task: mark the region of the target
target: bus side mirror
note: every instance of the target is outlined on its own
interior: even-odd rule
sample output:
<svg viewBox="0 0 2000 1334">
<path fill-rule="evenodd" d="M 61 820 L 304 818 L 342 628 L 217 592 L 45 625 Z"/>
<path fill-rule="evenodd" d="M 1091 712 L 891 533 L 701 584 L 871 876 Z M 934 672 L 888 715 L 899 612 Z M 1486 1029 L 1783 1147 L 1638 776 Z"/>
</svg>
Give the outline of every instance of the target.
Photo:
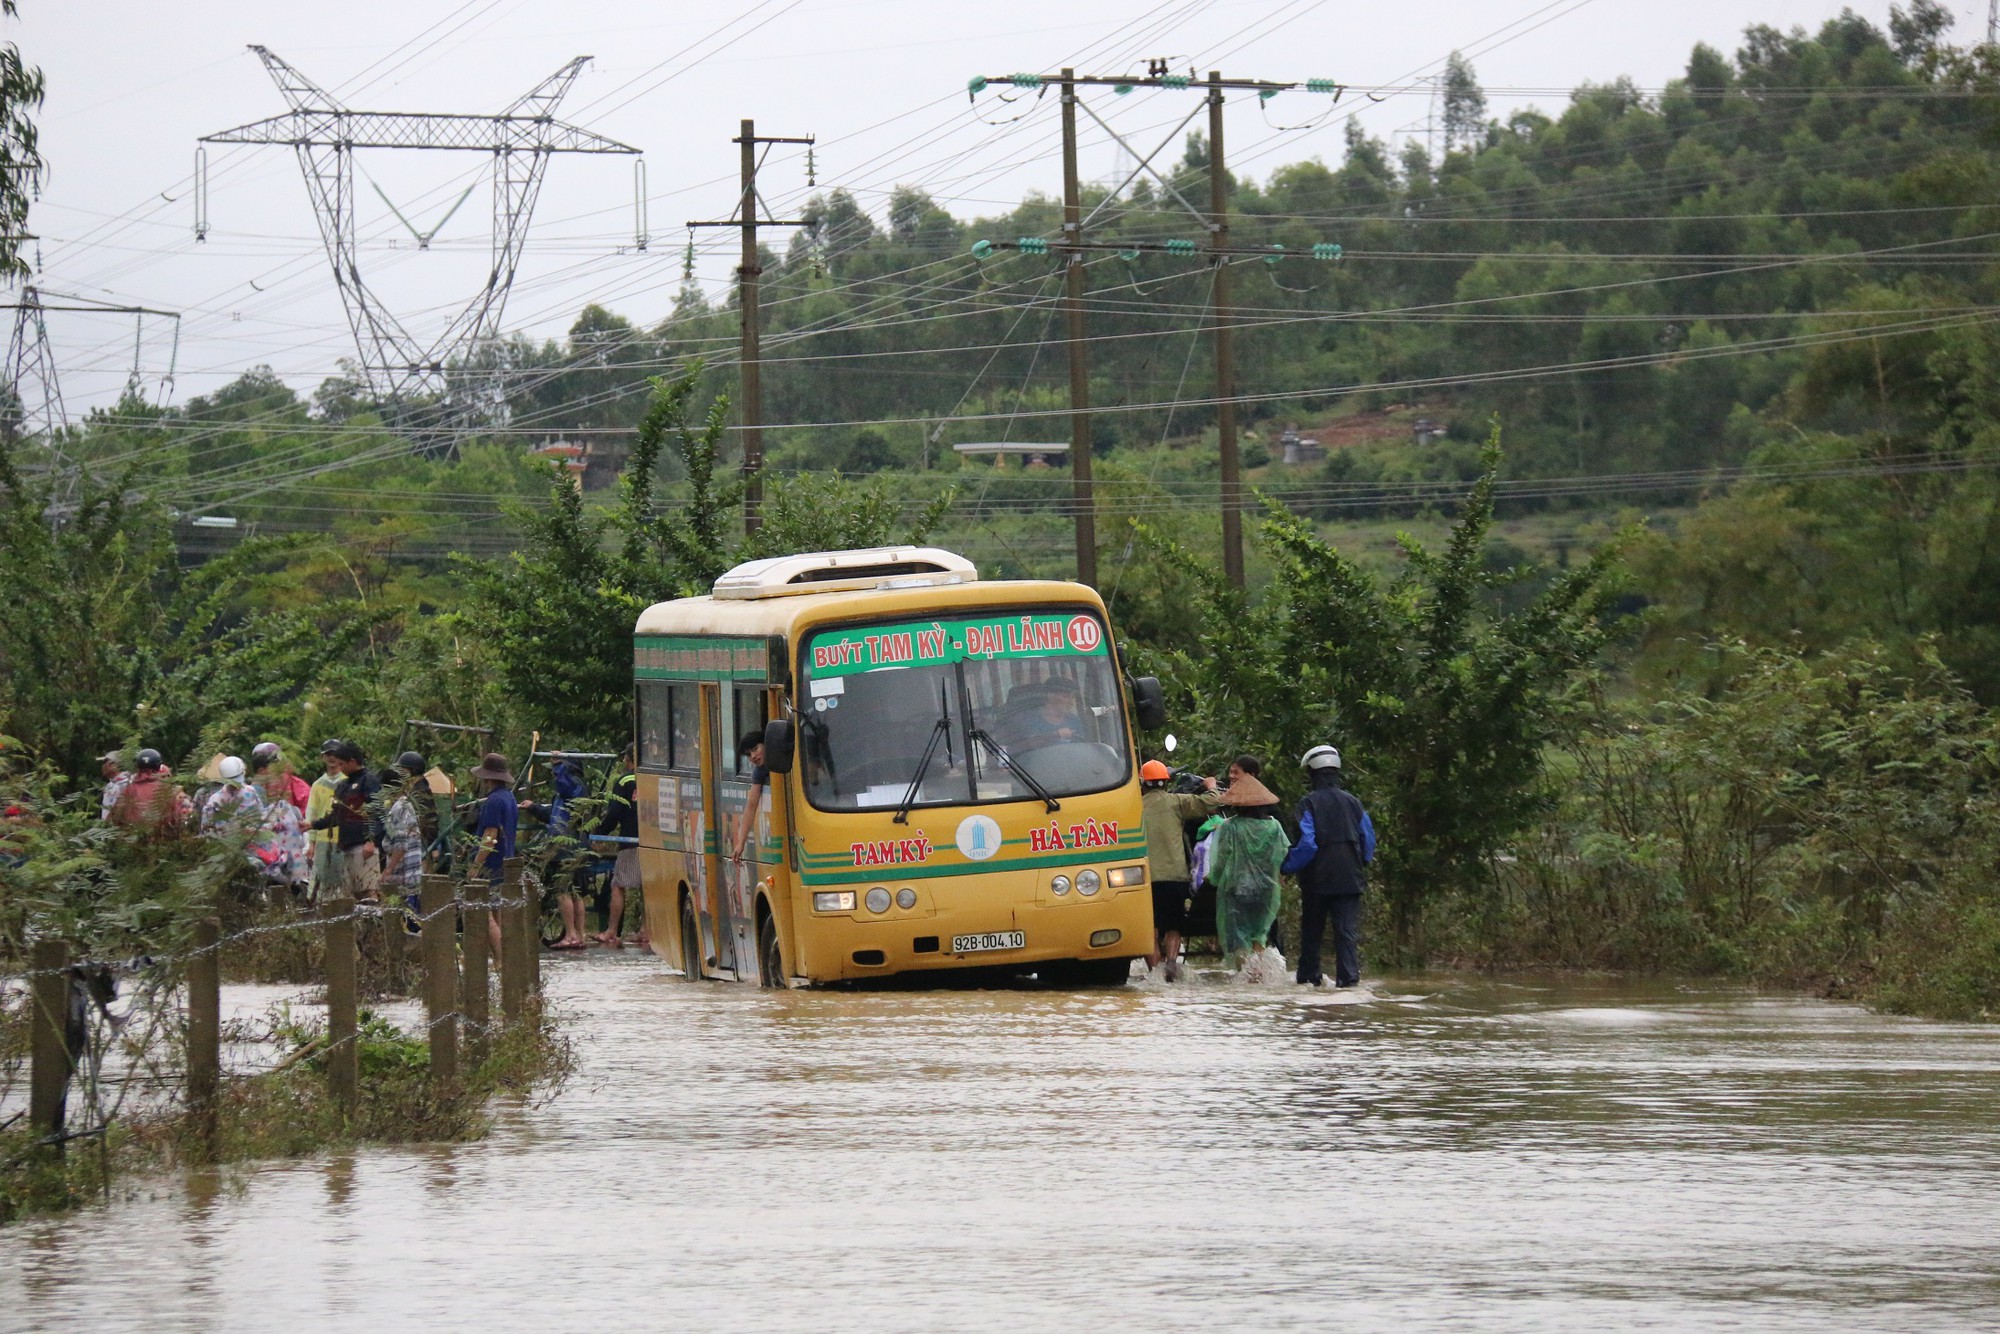
<svg viewBox="0 0 2000 1334">
<path fill-rule="evenodd" d="M 764 767 L 771 772 L 783 774 L 791 772 L 794 762 L 795 735 L 793 722 L 788 719 L 775 719 L 767 723 L 764 732 Z"/>
<path fill-rule="evenodd" d="M 1143 730 L 1152 731 L 1165 727 L 1167 719 L 1163 688 L 1157 677 L 1137 677 L 1132 682 L 1135 713 L 1138 725 Z"/>
</svg>

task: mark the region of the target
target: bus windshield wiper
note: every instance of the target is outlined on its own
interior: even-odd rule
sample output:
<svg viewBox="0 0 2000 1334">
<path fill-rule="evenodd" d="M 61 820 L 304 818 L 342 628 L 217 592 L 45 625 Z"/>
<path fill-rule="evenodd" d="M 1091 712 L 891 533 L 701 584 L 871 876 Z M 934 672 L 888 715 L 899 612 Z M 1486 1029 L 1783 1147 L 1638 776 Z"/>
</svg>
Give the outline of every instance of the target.
<svg viewBox="0 0 2000 1334">
<path fill-rule="evenodd" d="M 1040 799 L 1045 803 L 1046 811 L 1051 813 L 1060 810 L 1060 804 L 1041 783 L 983 728 L 975 728 L 968 735 L 968 742 L 981 742 L 993 753 L 1003 766 L 1016 775 Z"/>
<path fill-rule="evenodd" d="M 925 774 L 941 740 L 948 739 L 950 727 L 948 711 L 942 710 L 931 731 L 928 742 L 903 798 L 893 817 L 893 823 L 907 824 L 910 810 L 915 803 Z"/>
</svg>

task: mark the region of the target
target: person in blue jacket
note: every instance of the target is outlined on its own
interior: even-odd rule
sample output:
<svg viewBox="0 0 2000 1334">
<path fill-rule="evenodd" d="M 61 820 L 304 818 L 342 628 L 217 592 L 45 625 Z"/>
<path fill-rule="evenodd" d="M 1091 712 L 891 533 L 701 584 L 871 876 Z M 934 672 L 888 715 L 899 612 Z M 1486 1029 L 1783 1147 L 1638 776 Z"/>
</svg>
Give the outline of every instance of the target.
<svg viewBox="0 0 2000 1334">
<path fill-rule="evenodd" d="M 1329 744 L 1310 749 L 1301 759 L 1313 787 L 1300 804 L 1297 820 L 1299 834 L 1280 869 L 1298 878 L 1302 900 L 1301 935 L 1296 981 L 1303 985 L 1325 986 L 1321 965 L 1322 939 L 1330 919 L 1334 929 L 1337 987 L 1356 987 L 1360 977 L 1359 942 L 1361 897 L 1366 887 L 1366 867 L 1374 858 L 1376 842 L 1372 821 L 1360 801 L 1343 787 L 1341 753 Z"/>
</svg>

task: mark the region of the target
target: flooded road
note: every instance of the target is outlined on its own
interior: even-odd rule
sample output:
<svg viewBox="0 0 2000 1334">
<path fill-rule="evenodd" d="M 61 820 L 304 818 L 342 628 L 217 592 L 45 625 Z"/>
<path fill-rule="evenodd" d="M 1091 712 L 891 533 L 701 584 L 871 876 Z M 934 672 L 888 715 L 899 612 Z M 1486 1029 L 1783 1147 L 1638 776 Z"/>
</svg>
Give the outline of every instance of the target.
<svg viewBox="0 0 2000 1334">
<path fill-rule="evenodd" d="M 507 1109 L 487 1142 L 246 1168 L 188 1186 L 165 1181 L 136 1202 L 0 1232 L 0 1327 L 47 1329 L 573 1329 L 652 1325 L 834 1329 L 1358 1327 L 1476 1322 L 1483 1327 L 1992 1328 L 2000 1307 L 2000 1029 L 1934 1025 L 1728 990 L 1435 977 L 1391 979 L 1373 999 L 1204 983 L 1103 992 L 789 993 L 685 983 L 631 951 L 549 963 L 549 992 L 576 1020 L 580 1073 L 551 1103 Z"/>
</svg>

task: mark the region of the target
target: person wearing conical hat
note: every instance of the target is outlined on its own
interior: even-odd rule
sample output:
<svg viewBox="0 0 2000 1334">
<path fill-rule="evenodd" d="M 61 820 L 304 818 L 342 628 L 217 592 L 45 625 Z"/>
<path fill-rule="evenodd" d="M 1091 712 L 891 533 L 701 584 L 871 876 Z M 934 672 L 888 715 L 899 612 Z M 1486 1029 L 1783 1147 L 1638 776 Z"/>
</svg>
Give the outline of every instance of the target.
<svg viewBox="0 0 2000 1334">
<path fill-rule="evenodd" d="M 1280 904 L 1279 869 L 1291 844 L 1278 818 L 1279 800 L 1254 773 L 1242 772 L 1239 764 L 1219 801 L 1224 817 L 1213 836 L 1206 878 L 1216 886 L 1218 931 L 1225 957 L 1231 966 L 1239 966 L 1264 950 Z"/>
</svg>

